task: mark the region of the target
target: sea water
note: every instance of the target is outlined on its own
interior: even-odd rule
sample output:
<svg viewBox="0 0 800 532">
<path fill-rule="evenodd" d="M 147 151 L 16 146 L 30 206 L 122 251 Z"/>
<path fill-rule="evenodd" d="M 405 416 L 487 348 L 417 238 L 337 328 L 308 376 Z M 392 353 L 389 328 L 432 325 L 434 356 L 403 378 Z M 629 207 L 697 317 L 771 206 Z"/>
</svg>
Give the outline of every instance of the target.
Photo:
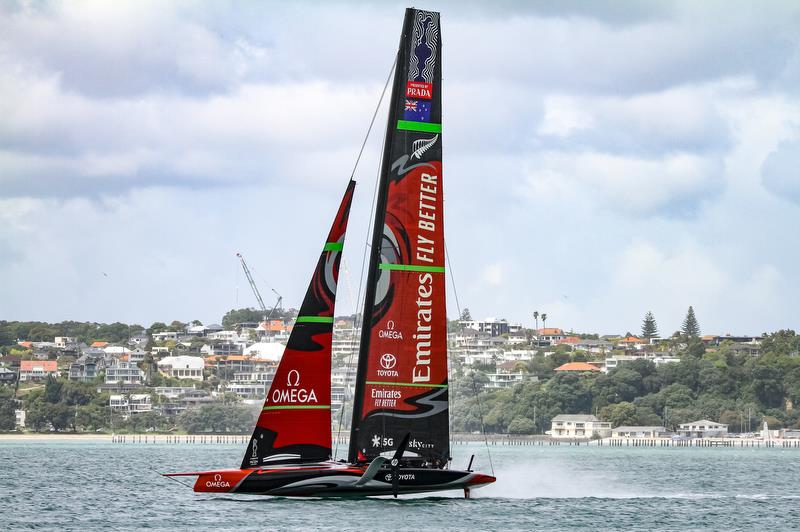
<svg viewBox="0 0 800 532">
<path fill-rule="evenodd" d="M 454 447 L 454 467 L 463 468 L 475 453 L 474 469 L 491 473 L 492 465 L 498 479 L 495 484 L 473 491 L 473 498 L 466 501 L 460 491 L 395 499 L 317 499 L 199 494 L 173 480 L 159 476 L 158 472 L 190 471 L 237 466 L 245 449 L 240 445 L 199 444 L 121 444 L 56 440 L 48 441 L 0 441 L 0 529 L 115 530 L 145 529 L 250 530 L 566 530 L 581 529 L 604 530 L 734 530 L 782 530 L 800 527 L 800 449 L 682 448 L 624 448 L 588 446 L 490 446 L 491 466 L 486 447 L 475 444 Z"/>
</svg>

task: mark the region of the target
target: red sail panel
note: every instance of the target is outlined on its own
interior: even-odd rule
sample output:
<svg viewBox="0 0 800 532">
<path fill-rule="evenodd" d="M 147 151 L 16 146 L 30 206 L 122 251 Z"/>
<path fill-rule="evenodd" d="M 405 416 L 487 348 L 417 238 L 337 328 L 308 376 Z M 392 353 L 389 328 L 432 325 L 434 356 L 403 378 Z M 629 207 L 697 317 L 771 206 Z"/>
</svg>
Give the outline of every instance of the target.
<svg viewBox="0 0 800 532">
<path fill-rule="evenodd" d="M 380 186 L 373 243 L 364 314 L 369 320 L 362 334 L 350 460 L 369 460 L 380 454 L 393 451 L 404 437 L 410 433 L 406 456 L 417 456 L 434 465 L 442 466 L 449 456 L 447 354 L 446 337 L 444 219 L 442 179 L 441 86 L 441 43 L 438 13 L 409 9 L 406 13 L 393 90 L 384 163 Z"/>
<path fill-rule="evenodd" d="M 355 183 L 350 181 L 325 244 L 283 355 L 266 398 L 251 440 L 242 462 L 242 469 L 274 464 L 329 460 L 331 456 L 331 423 L 330 400 L 331 348 L 335 298 L 342 250 Z"/>
</svg>

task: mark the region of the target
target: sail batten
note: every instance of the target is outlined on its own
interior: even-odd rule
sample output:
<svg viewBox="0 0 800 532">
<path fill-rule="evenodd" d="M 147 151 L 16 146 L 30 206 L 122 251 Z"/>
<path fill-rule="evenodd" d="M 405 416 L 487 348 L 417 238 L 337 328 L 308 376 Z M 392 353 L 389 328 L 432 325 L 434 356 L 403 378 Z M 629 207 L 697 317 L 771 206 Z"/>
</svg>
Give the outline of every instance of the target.
<svg viewBox="0 0 800 532">
<path fill-rule="evenodd" d="M 443 466 L 449 456 L 448 402 L 442 170 L 441 69 L 441 39 L 438 13 L 408 8 L 405 16 L 392 92 L 378 193 L 375 221 L 366 288 L 349 457 L 350 461 L 367 461 L 395 449 L 408 436 L 407 454 L 419 457 L 435 466 Z"/>
</svg>

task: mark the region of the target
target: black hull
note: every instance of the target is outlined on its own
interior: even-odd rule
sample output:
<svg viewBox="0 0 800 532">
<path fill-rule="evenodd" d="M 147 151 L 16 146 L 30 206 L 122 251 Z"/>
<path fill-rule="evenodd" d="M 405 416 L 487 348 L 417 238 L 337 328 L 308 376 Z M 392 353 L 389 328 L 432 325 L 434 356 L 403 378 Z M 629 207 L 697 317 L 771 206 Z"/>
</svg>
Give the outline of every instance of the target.
<svg viewBox="0 0 800 532">
<path fill-rule="evenodd" d="M 395 495 L 390 467 L 381 468 L 375 475 L 367 478 L 365 466 L 330 462 L 305 466 L 291 466 L 262 469 L 226 470 L 176 474 L 169 476 L 197 475 L 194 492 L 230 493 L 273 496 L 310 497 L 357 497 Z M 495 482 L 495 477 L 469 471 L 404 467 L 399 470 L 399 479 L 396 491 L 398 495 L 459 490 L 467 491 Z"/>
</svg>

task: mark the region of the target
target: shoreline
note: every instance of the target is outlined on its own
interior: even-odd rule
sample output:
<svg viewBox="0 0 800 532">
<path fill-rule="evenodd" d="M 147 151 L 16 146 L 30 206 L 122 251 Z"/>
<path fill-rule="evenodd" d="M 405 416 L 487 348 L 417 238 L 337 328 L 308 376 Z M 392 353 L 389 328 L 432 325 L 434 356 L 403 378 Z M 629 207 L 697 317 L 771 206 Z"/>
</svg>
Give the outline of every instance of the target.
<svg viewBox="0 0 800 532">
<path fill-rule="evenodd" d="M 484 435 L 453 433 L 451 437 L 452 444 L 459 445 L 471 443 L 486 443 L 491 446 L 573 446 L 642 447 L 701 447 L 800 448 L 800 439 L 775 439 L 771 440 L 730 438 L 697 438 L 685 440 L 674 440 L 667 438 L 605 438 L 596 440 L 557 438 L 540 435 L 520 435 L 490 434 Z M 250 439 L 250 434 L 188 434 L 132 433 L 101 434 L 93 433 L 0 433 L 0 442 L 43 442 L 50 441 L 89 442 L 133 444 L 141 443 L 228 444 L 244 444 Z M 349 438 L 343 437 L 339 438 L 333 437 L 332 444 L 347 444 Z"/>
</svg>

